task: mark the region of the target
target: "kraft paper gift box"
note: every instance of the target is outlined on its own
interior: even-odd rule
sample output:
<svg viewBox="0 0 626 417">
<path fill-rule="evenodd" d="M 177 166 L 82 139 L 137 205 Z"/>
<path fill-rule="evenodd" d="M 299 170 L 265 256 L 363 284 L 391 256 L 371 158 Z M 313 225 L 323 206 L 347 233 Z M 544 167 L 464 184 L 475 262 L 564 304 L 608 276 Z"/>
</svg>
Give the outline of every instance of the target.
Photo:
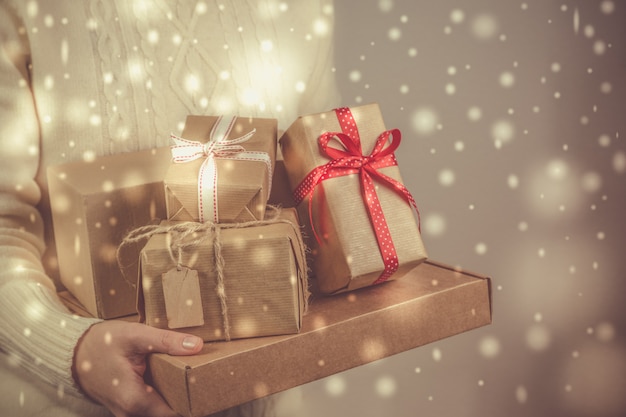
<svg viewBox="0 0 626 417">
<path fill-rule="evenodd" d="M 277 137 L 277 120 L 266 118 L 207 116 L 188 116 L 181 136 L 173 147 L 172 153 L 179 152 L 172 162 L 165 179 L 166 206 L 168 219 L 180 221 L 211 221 L 215 223 L 262 220 L 270 193 L 272 174 L 276 157 Z"/>
<path fill-rule="evenodd" d="M 387 132 L 378 104 L 371 104 L 299 117 L 285 132 L 279 140 L 286 170 L 302 222 L 306 226 L 307 244 L 312 250 L 312 267 L 316 291 L 328 294 L 351 290 L 399 278 L 425 260 L 427 256 L 420 234 L 416 204 L 402 183 L 402 179 L 392 151 L 399 144 L 400 132 L 396 129 Z M 364 192 L 361 184 L 361 174 L 371 178 Z"/>
<path fill-rule="evenodd" d="M 137 276 L 140 245 L 127 248 L 122 258 L 123 271 L 119 268 L 115 250 L 130 230 L 166 217 L 163 180 L 170 163 L 171 155 L 168 147 L 99 157 L 90 162 L 78 161 L 50 167 L 48 171 L 48 179 L 56 247 L 62 283 L 94 317 L 108 319 L 120 317 L 136 313 L 136 290 L 126 278 Z"/>
<path fill-rule="evenodd" d="M 456 269 L 443 264 L 427 261 L 414 268 L 404 279 L 328 297 L 313 297 L 299 334 L 235 340 L 227 343 L 221 342 L 206 343 L 202 351 L 195 356 L 171 356 L 164 354 L 154 354 L 149 357 L 150 382 L 176 412 L 186 417 L 201 417 L 262 397 L 313 381 L 457 334 L 490 324 L 492 319 L 490 279 L 486 276 Z"/>
<path fill-rule="evenodd" d="M 283 209 L 278 217 L 267 221 L 244 224 L 218 224 L 165 221 L 148 232 L 149 239 L 141 253 L 141 283 L 138 310 L 147 325 L 168 329 L 175 329 L 197 335 L 206 341 L 294 333 L 299 332 L 308 297 L 306 258 L 295 209 Z"/>
</svg>

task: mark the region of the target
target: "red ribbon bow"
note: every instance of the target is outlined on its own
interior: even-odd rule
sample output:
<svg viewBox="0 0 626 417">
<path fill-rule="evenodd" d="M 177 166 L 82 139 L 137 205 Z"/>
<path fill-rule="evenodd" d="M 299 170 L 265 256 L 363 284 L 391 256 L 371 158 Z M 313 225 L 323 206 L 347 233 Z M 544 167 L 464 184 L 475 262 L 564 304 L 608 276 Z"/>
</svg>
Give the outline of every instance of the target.
<svg viewBox="0 0 626 417">
<path fill-rule="evenodd" d="M 417 213 L 419 226 L 419 212 L 414 198 L 402 183 L 382 173 L 378 169 L 390 166 L 397 166 L 397 161 L 394 154 L 400 143 L 402 133 L 397 129 L 388 130 L 380 134 L 370 155 L 363 155 L 359 133 L 352 114 L 348 107 L 334 109 L 343 132 L 326 132 L 319 137 L 319 144 L 323 153 L 332 159 L 327 163 L 314 169 L 308 174 L 294 191 L 294 198 L 298 205 L 305 197 L 309 195 L 309 216 L 312 226 L 312 197 L 315 189 L 321 182 L 330 178 L 359 173 L 362 194 L 371 223 L 373 227 L 384 264 L 384 270 L 372 285 L 384 282 L 397 270 L 399 265 L 397 255 L 381 205 L 376 192 L 374 178 L 400 195 Z M 338 139 L 345 149 L 340 149 L 329 146 L 329 142 L 334 138 Z M 318 236 L 313 226 L 313 232 L 318 242 L 321 242 Z M 392 142 L 388 143 L 391 135 Z"/>
</svg>

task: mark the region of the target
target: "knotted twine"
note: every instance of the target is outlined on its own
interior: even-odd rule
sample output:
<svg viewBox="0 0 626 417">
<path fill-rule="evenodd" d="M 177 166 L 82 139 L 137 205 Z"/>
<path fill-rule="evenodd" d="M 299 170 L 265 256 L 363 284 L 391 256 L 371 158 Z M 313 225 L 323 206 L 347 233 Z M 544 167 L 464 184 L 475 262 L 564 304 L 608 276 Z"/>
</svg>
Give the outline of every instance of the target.
<svg viewBox="0 0 626 417">
<path fill-rule="evenodd" d="M 288 220 L 280 217 L 281 208 L 275 206 L 267 205 L 265 219 L 238 223 L 188 222 L 182 222 L 164 225 L 151 225 L 143 226 L 133 230 L 127 234 L 117 249 L 117 259 L 121 269 L 121 253 L 125 246 L 147 240 L 152 236 L 159 234 L 166 234 L 168 252 L 172 260 L 176 265 L 177 271 L 183 268 L 182 255 L 185 249 L 196 246 L 209 239 L 213 239 L 213 248 L 216 277 L 216 286 L 215 290 L 220 301 L 221 311 L 225 340 L 230 341 L 230 327 L 224 275 L 225 267 L 225 262 L 222 252 L 221 229 L 234 229 L 283 223 L 292 227 L 295 232 L 298 248 L 293 248 L 300 251 L 299 259 L 306 260 L 306 250 L 299 226 Z M 303 284 L 304 311 L 308 309 L 309 288 L 308 290 L 306 265 L 299 265 Z M 136 288 L 136 284 L 131 282 L 132 286 Z"/>
</svg>

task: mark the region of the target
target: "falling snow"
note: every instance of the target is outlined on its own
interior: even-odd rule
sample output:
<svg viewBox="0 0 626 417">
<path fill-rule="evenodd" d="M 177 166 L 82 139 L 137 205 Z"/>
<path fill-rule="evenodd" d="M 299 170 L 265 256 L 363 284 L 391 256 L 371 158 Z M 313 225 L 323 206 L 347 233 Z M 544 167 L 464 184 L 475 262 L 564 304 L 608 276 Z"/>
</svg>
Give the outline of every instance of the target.
<svg viewBox="0 0 626 417">
<path fill-rule="evenodd" d="M 406 185 L 417 201 L 422 217 L 422 232 L 431 259 L 490 275 L 493 279 L 494 323 L 490 326 L 384 359 L 385 339 L 358 340 L 359 353 L 372 363 L 302 386 L 298 414 L 305 417 L 357 415 L 365 417 L 386 415 L 541 416 L 608 417 L 626 414 L 626 351 L 623 295 L 626 290 L 624 253 L 626 230 L 626 116 L 626 43 L 626 4 L 617 0 L 484 2 L 379 0 L 370 2 L 339 2 L 324 7 L 307 26 L 283 30 L 307 42 L 335 31 L 335 69 L 343 105 L 379 102 L 388 127 L 402 130 L 402 144 L 396 156 Z M 48 129 L 68 117 L 87 130 L 106 131 L 114 140 L 109 151 L 123 150 L 136 131 L 123 118 L 128 95 L 136 91 L 160 91 L 153 74 L 158 66 L 182 68 L 180 57 L 172 55 L 157 63 L 145 60 L 140 51 L 166 44 L 191 51 L 185 59 L 212 65 L 211 57 L 202 55 L 201 42 L 182 27 L 179 33 L 162 32 L 156 24 L 142 29 L 142 39 L 128 55 L 111 58 L 96 74 L 108 96 L 107 108 L 89 94 L 75 97 L 64 109 L 44 100 L 39 105 L 41 129 Z M 313 89 L 311 81 L 291 72 L 293 62 L 278 59 L 282 41 L 261 36 L 247 59 L 261 63 L 247 86 L 230 90 L 239 68 L 211 68 L 213 74 L 180 70 L 171 77 L 189 110 L 230 113 L 239 106 L 257 112 L 295 113 L 281 101 L 281 88 L 309 97 Z M 72 66 L 77 39 L 60 34 L 56 53 L 65 70 L 34 79 L 50 97 L 81 76 Z M 36 0 L 25 2 L 27 18 L 37 22 L 23 35 L 31 37 L 62 30 L 71 22 Z M 92 163 L 103 150 L 90 148 L 79 138 L 66 138 L 60 157 L 71 152 Z M 11 130 L 9 151 L 38 158 L 38 146 L 24 147 L 21 126 Z M 268 0 L 261 19 L 279 18 L 293 7 L 288 1 Z M 36 323 L 44 313 L 37 303 L 23 306 L 26 318 Z M 92 17 L 81 23 L 94 36 L 102 32 L 102 23 Z M 207 2 L 197 2 L 193 16 L 206 18 L 213 11 Z M 119 219 L 110 216 L 92 224 L 98 229 L 115 228 Z M 139 16 L 152 16 L 148 3 L 136 1 L 131 8 Z M 56 210 L 67 211 L 71 202 L 60 195 L 51 203 Z M 19 386 L 14 399 L 21 408 L 31 399 Z M 155 109 L 147 104 L 134 112 L 151 121 Z M 232 29 L 239 34 L 248 33 L 244 15 Z M 252 255 L 264 263 L 273 262 L 262 248 Z M 241 54 L 220 38 L 221 53 Z M 77 255 L 87 250 L 77 236 L 72 247 Z M 112 260 L 114 248 L 103 246 L 100 256 Z M 100 186 L 105 193 L 116 186 L 105 179 Z M 176 119 L 169 128 L 180 132 L 184 121 Z M 32 339 L 35 330 L 24 326 L 22 336 Z M 10 356 L 8 366 L 18 366 L 20 358 Z M 264 395 L 268 388 L 260 383 L 255 392 Z M 74 282 L 81 286 L 86 278 L 75 275 Z M 333 358 L 323 358 L 316 365 L 323 367 Z M 86 361 L 79 365 L 86 371 L 94 365 Z M 430 310 L 416 320 L 429 320 Z"/>
<path fill-rule="evenodd" d="M 341 383 L 329 377 L 326 389 L 308 403 L 318 405 L 308 415 L 346 415 L 346 402 L 352 415 L 417 415 L 566 415 L 585 417 L 625 415 L 626 401 L 618 388 L 626 385 L 625 358 L 623 301 L 625 264 L 623 259 L 626 231 L 626 146 L 624 139 L 626 120 L 620 112 L 626 107 L 626 51 L 624 25 L 626 9 L 618 0 L 587 2 L 530 0 L 516 3 L 447 1 L 424 3 L 402 0 L 381 0 L 354 10 L 340 3 L 336 7 L 339 31 L 337 72 L 344 80 L 340 86 L 346 105 L 376 101 L 381 105 L 387 126 L 401 128 L 404 137 L 398 157 L 404 180 L 417 199 L 422 216 L 422 231 L 431 258 L 492 275 L 494 282 L 494 325 L 342 374 Z M 352 23 L 342 27 L 342 18 Z"/>
</svg>

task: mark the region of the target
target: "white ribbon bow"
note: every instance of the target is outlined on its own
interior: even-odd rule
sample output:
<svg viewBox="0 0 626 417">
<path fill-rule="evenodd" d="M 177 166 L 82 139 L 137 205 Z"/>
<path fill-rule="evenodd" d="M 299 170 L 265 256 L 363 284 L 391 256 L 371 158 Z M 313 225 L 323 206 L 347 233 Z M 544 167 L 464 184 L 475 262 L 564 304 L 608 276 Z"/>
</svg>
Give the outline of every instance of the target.
<svg viewBox="0 0 626 417">
<path fill-rule="evenodd" d="M 236 121 L 236 116 L 232 116 L 226 123 L 223 115 L 219 116 L 212 129 L 207 143 L 202 143 L 181 138 L 171 133 L 171 137 L 175 144 L 170 146 L 174 163 L 186 163 L 201 158 L 206 158 L 200 168 L 198 176 L 198 197 L 199 221 L 203 223 L 209 220 L 219 224 L 217 187 L 218 177 L 216 159 L 225 159 L 264 162 L 268 166 L 269 184 L 269 189 L 271 189 L 272 172 L 271 159 L 266 152 L 246 151 L 241 144 L 250 139 L 255 134 L 256 128 L 242 136 L 231 139 L 227 139 Z"/>
</svg>

